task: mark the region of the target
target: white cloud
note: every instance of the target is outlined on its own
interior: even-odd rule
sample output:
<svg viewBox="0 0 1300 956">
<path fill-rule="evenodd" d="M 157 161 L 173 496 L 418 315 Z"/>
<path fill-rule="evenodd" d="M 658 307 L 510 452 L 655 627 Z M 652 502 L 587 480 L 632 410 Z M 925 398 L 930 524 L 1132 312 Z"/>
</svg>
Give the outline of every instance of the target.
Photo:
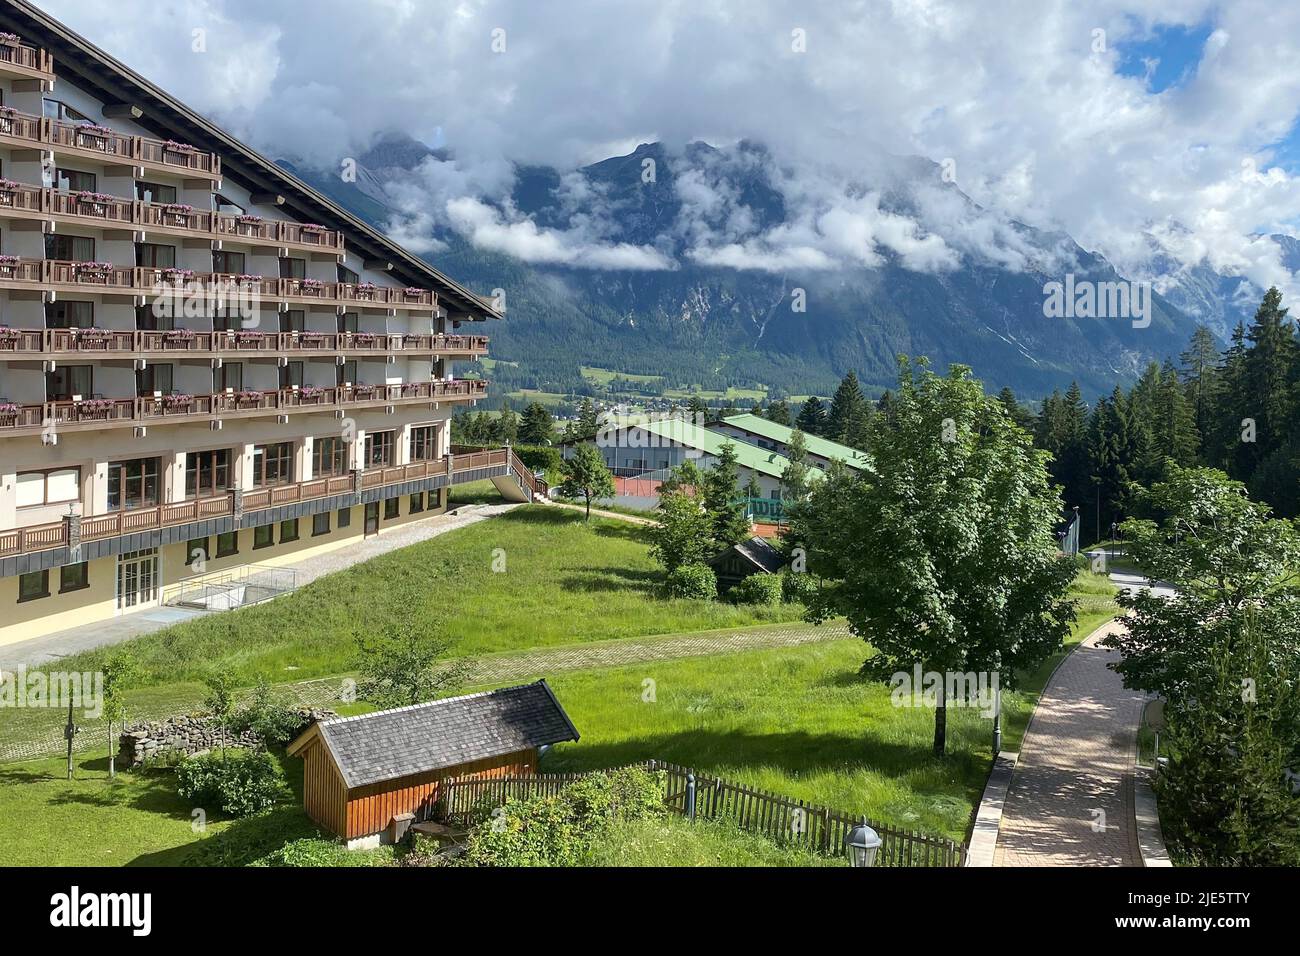
<svg viewBox="0 0 1300 956">
<path fill-rule="evenodd" d="M 1139 271 L 1152 251 L 1142 232 L 1171 236 L 1177 223 L 1191 234 L 1165 248 L 1185 264 L 1198 261 L 1290 288 L 1291 279 L 1259 232 L 1293 231 L 1300 218 L 1300 186 L 1274 154 L 1300 114 L 1300 6 L 1253 0 L 1093 0 L 1009 0 L 987 3 L 941 0 L 791 5 L 773 0 L 720 0 L 707 4 L 570 0 L 562 8 L 519 0 L 184 0 L 160 8 L 155 0 L 43 0 L 50 12 L 204 112 L 270 152 L 295 152 L 332 166 L 391 129 L 455 149 L 455 167 L 413 177 L 405 201 L 407 235 L 431 225 L 453 225 L 492 247 L 572 265 L 668 267 L 662 250 L 620 242 L 600 199 L 566 184 L 572 229 L 543 228 L 505 211 L 510 160 L 571 168 L 637 142 L 763 142 L 782 171 L 789 229 L 765 229 L 744 203 L 706 176 L 677 186 L 690 211 L 676 231 L 693 259 L 756 268 L 826 268 L 845 261 L 867 267 L 891 254 L 911 268 L 942 269 L 967 255 L 1022 268 L 1038 254 L 1020 242 L 1013 221 L 1063 231 L 1130 271 Z M 1213 24 L 1202 60 L 1177 87 L 1152 93 L 1144 76 L 1119 76 L 1120 44 L 1151 36 L 1155 26 Z M 977 216 L 940 190 L 922 191 L 907 211 L 871 202 L 844 184 L 876 189 L 877 157 L 887 154 L 955 159 L 958 187 L 992 212 Z M 191 53 L 191 30 L 208 30 L 207 53 Z M 794 27 L 806 31 L 806 53 L 790 47 Z M 492 52 L 492 30 L 504 29 L 505 52 Z M 1095 29 L 1106 30 L 1106 50 L 1092 51 Z M 1260 176 L 1242 179 L 1242 160 L 1253 160 Z"/>
</svg>

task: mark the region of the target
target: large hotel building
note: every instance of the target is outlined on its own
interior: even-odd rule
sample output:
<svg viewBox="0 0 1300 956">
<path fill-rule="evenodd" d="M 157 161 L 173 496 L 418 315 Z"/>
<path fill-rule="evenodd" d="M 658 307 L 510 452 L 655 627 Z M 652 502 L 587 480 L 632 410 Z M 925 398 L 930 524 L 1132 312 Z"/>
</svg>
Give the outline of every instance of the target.
<svg viewBox="0 0 1300 956">
<path fill-rule="evenodd" d="M 491 304 L 437 271 L 22 0 L 0 1 L 0 646 L 154 605 L 232 593 L 232 582 L 255 580 L 254 570 L 282 567 L 445 510 L 450 483 L 489 478 L 526 500 L 537 488 L 510 450 L 451 455 L 449 421 L 454 410 L 485 395 L 486 382 L 455 377 L 455 363 L 484 355 L 488 344 L 478 324 L 499 316 Z"/>
</svg>

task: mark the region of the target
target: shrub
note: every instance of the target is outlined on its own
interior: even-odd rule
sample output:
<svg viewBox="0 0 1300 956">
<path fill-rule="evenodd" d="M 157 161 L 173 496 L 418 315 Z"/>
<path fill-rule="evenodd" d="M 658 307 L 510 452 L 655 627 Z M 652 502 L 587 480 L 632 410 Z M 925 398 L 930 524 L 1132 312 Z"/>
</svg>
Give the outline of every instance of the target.
<svg viewBox="0 0 1300 956">
<path fill-rule="evenodd" d="M 589 775 L 565 788 L 556 796 L 511 800 L 471 830 L 462 865 L 476 866 L 578 866 L 600 836 L 614 823 L 644 819 L 664 814 L 662 777 L 636 767 Z"/>
<path fill-rule="evenodd" d="M 552 472 L 560 470 L 563 459 L 559 449 L 553 446 L 521 445 L 514 445 L 513 450 L 523 463 L 531 469 Z"/>
<path fill-rule="evenodd" d="M 211 807 L 236 817 L 252 816 L 269 809 L 284 790 L 284 785 L 274 761 L 266 751 L 230 750 L 223 754 L 213 752 L 188 757 L 179 763 L 176 770 L 178 794 L 193 805 Z"/>
<path fill-rule="evenodd" d="M 782 601 L 782 581 L 779 575 L 764 573 L 755 573 L 745 578 L 732 587 L 728 593 L 728 598 L 731 602 L 739 604 L 776 605 Z"/>
<path fill-rule="evenodd" d="M 285 706 L 276 700 L 268 683 L 264 679 L 258 683 L 249 702 L 234 718 L 234 729 L 237 734 L 245 729 L 251 730 L 266 744 L 283 744 L 295 737 L 303 727 L 307 719 L 302 712 Z"/>
<path fill-rule="evenodd" d="M 336 867 L 354 865 L 370 865 L 364 854 L 351 851 L 337 841 L 310 837 L 290 841 L 257 860 L 253 865 L 273 867 Z"/>
<path fill-rule="evenodd" d="M 809 605 L 817 590 L 817 586 L 811 574 L 802 572 L 786 571 L 780 575 L 782 599 L 787 603 L 796 603 Z"/>
<path fill-rule="evenodd" d="M 717 598 L 717 583 L 715 574 L 709 566 L 702 564 L 685 564 L 668 573 L 666 584 L 668 595 L 675 598 L 689 598 L 711 600 Z"/>
</svg>

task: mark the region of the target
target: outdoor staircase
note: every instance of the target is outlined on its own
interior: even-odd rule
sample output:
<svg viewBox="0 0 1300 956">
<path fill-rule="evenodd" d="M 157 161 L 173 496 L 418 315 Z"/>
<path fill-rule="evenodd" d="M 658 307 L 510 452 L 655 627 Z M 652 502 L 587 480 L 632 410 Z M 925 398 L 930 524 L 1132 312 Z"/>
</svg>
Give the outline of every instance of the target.
<svg viewBox="0 0 1300 956">
<path fill-rule="evenodd" d="M 523 503 L 549 503 L 548 488 L 545 479 L 538 476 L 518 457 L 512 448 L 507 448 L 509 467 L 506 474 L 490 478 L 498 491 L 507 501 Z"/>
</svg>

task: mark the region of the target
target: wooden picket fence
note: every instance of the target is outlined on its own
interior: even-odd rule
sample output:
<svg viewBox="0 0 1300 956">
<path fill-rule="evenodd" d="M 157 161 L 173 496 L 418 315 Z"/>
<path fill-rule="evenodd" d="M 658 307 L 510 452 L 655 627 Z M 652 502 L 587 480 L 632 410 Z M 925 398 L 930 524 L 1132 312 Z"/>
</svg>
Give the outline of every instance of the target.
<svg viewBox="0 0 1300 956">
<path fill-rule="evenodd" d="M 853 826 L 866 822 L 883 840 L 874 865 L 901 867 L 963 867 L 968 847 L 951 840 L 882 824 L 856 815 L 809 804 L 662 761 L 652 760 L 636 765 L 663 774 L 665 805 L 675 812 L 687 814 L 688 776 L 695 775 L 695 818 L 729 820 L 746 830 L 760 833 L 779 843 L 804 845 L 824 855 L 837 857 L 846 854 L 845 839 Z M 588 774 L 573 773 L 482 778 L 452 779 L 443 786 L 439 809 L 448 822 L 466 825 L 487 806 L 500 806 L 510 799 L 552 796 Z"/>
</svg>

